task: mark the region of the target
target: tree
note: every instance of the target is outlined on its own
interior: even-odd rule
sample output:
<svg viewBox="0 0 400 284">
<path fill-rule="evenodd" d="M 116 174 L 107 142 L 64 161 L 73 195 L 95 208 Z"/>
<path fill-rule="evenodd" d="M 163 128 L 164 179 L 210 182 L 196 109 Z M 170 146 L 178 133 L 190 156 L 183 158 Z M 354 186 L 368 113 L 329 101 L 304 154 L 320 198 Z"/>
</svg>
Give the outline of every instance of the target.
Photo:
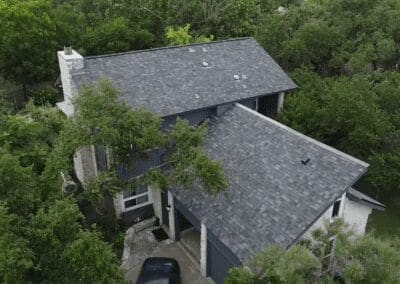
<svg viewBox="0 0 400 284">
<path fill-rule="evenodd" d="M 0 147 L 0 198 L 2 202 L 4 202 L 11 212 L 26 216 L 33 213 L 40 199 L 40 192 L 38 188 L 38 182 L 31 168 L 21 166 L 18 158 L 9 153 L 6 149 Z"/>
<path fill-rule="evenodd" d="M 400 166 L 399 162 L 400 132 L 400 112 L 398 107 L 400 103 L 400 95 L 398 87 L 400 83 L 400 76 L 394 72 L 378 73 L 371 75 L 358 75 L 351 78 L 342 76 L 335 78 L 323 78 L 315 73 L 302 69 L 293 73 L 293 77 L 301 87 L 300 91 L 296 94 L 287 98 L 284 110 L 279 117 L 282 122 L 304 133 L 355 156 L 368 161 L 371 165 L 368 174 L 368 181 L 379 189 L 397 189 L 400 176 L 397 170 Z"/>
<path fill-rule="evenodd" d="M 11 202 L 7 205 L 15 212 L 24 213 L 33 212 L 40 201 L 46 201 L 50 198 L 59 195 L 60 191 L 58 184 L 49 179 L 45 179 L 42 175 L 47 163 L 58 135 L 64 125 L 65 119 L 57 110 L 48 106 L 37 107 L 29 102 L 25 109 L 16 114 L 7 113 L 1 118 L 0 129 L 0 152 L 5 153 L 0 157 L 1 163 L 0 168 L 4 169 L 4 175 L 8 177 L 3 180 L 4 187 L 0 186 L 4 202 Z M 14 181 L 6 182 L 12 176 L 20 176 Z"/>
<path fill-rule="evenodd" d="M 0 72 L 5 78 L 22 84 L 27 94 L 26 87 L 31 84 L 51 78 L 53 74 L 53 67 L 55 63 L 55 56 L 54 51 L 56 50 L 55 31 L 54 23 L 49 15 L 50 6 L 48 1 L 29 0 L 27 1 L 5 0 L 0 3 Z"/>
<path fill-rule="evenodd" d="M 208 36 L 210 37 L 205 36 L 193 37 L 189 32 L 191 25 L 189 24 L 184 25 L 186 26 L 174 28 L 169 26 L 166 33 L 166 37 L 170 45 L 184 45 L 192 43 L 202 43 L 211 42 L 213 39 L 213 35 Z"/>
<path fill-rule="evenodd" d="M 116 256 L 108 244 L 103 241 L 98 233 L 89 231 L 83 229 L 80 223 L 84 218 L 75 202 L 71 198 L 54 202 L 46 209 L 41 209 L 31 221 L 30 227 L 28 233 L 31 248 L 34 254 L 35 260 L 35 269 L 33 275 L 34 281 L 43 281 L 63 283 L 87 282 L 104 283 L 122 283 L 122 273 L 119 268 Z"/>
<path fill-rule="evenodd" d="M 6 283 L 21 283 L 26 281 L 27 272 L 33 267 L 32 251 L 29 248 L 27 240 L 19 236 L 20 221 L 16 215 L 10 214 L 8 213 L 8 209 L 2 204 L 0 204 L 0 281 Z"/>
<path fill-rule="evenodd" d="M 102 240 L 100 233 L 87 231 L 81 231 L 76 240 L 67 245 L 65 249 L 63 258 L 73 275 L 71 278 L 75 278 L 74 282 L 89 283 L 123 283 L 123 275 L 118 261 L 115 254 L 110 245 L 109 245 Z"/>
<path fill-rule="evenodd" d="M 111 198 L 123 188 L 129 185 L 133 187 L 136 183 L 136 178 L 128 180 L 121 179 L 117 170 L 117 165 L 124 164 L 130 171 L 134 171 L 136 163 L 147 157 L 146 151 L 150 149 L 165 148 L 168 155 L 166 163 L 149 171 L 140 177 L 140 181 L 149 184 L 156 184 L 160 187 L 171 185 L 187 188 L 191 187 L 196 180 L 200 181 L 208 192 L 217 193 L 226 189 L 228 185 L 220 163 L 209 159 L 201 147 L 207 131 L 206 123 L 199 127 L 191 126 L 186 121 L 178 120 L 172 130 L 166 133 L 162 129 L 162 120 L 150 112 L 140 109 L 134 110 L 119 99 L 119 92 L 113 87 L 109 81 L 101 81 L 98 86 L 86 86 L 76 100 L 75 104 L 77 111 L 75 116 L 71 118 L 62 132 L 56 148 L 46 168 L 45 175 L 54 177 L 62 170 L 69 170 L 70 165 L 70 157 L 81 147 L 87 145 L 103 145 L 111 150 L 114 162 L 110 171 L 104 172 L 94 180 L 88 183 L 85 193 L 86 197 L 99 205 L 104 197 Z"/>
<path fill-rule="evenodd" d="M 114 53 L 132 50 L 135 49 L 143 49 L 151 47 L 155 37 L 149 32 L 138 28 L 134 26 L 126 19 L 122 17 L 118 17 L 118 18 L 111 20 L 94 27 L 88 28 L 88 31 L 82 36 L 82 46 L 86 53 L 90 55 L 96 55 Z"/>
<path fill-rule="evenodd" d="M 299 245 L 296 245 L 286 250 L 282 247 L 274 246 L 268 248 L 257 256 L 254 261 L 254 264 L 250 264 L 252 268 L 235 268 L 231 270 L 226 283 L 306 283 L 318 280 L 317 276 L 321 265 L 317 257 L 314 256 L 311 251 L 304 247 Z M 238 280 L 245 282 L 234 282 Z"/>
<path fill-rule="evenodd" d="M 352 283 L 397 283 L 400 278 L 400 253 L 399 246 L 395 244 L 396 240 L 386 241 L 376 238 L 371 235 L 367 235 L 358 239 L 351 245 L 346 255 L 348 262 L 344 269 L 345 279 Z"/>
<path fill-rule="evenodd" d="M 399 280 L 400 243 L 396 240 L 382 240 L 370 235 L 357 237 L 348 229 L 346 224 L 339 219 L 332 224 L 326 224 L 325 228 L 314 231 L 310 240 L 304 240 L 286 250 L 280 247 L 273 246 L 268 248 L 246 264 L 248 266 L 231 269 L 226 283 L 332 283 L 334 278 L 351 283 L 395 283 Z"/>
</svg>

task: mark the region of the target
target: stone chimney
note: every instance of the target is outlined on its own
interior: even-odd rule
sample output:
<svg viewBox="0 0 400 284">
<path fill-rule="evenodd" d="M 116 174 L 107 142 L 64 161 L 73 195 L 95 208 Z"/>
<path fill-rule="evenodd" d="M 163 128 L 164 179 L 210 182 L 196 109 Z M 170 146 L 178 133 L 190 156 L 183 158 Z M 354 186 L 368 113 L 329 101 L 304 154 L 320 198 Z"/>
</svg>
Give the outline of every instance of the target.
<svg viewBox="0 0 400 284">
<path fill-rule="evenodd" d="M 77 94 L 77 87 L 73 84 L 72 77 L 72 73 L 77 72 L 74 70 L 79 70 L 84 68 L 84 59 L 82 55 L 81 55 L 70 47 L 64 47 L 64 51 L 59 51 L 57 52 L 60 70 L 61 79 L 63 90 L 64 97 L 64 101 L 57 104 L 61 111 L 62 111 L 69 117 L 74 114 L 74 110 L 72 100 Z"/>
</svg>

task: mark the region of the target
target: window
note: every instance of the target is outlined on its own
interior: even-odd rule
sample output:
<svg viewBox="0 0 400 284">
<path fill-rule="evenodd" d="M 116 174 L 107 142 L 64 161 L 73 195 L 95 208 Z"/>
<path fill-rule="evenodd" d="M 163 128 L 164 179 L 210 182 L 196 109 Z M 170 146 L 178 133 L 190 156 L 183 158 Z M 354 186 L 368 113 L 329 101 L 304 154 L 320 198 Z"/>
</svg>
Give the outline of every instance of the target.
<svg viewBox="0 0 400 284">
<path fill-rule="evenodd" d="M 152 202 L 150 193 L 149 193 L 147 185 L 144 185 L 137 183 L 136 188 L 123 191 L 122 196 L 122 207 L 124 212 L 125 212 L 145 206 L 151 204 Z"/>
<path fill-rule="evenodd" d="M 337 217 L 339 214 L 340 207 L 341 201 L 342 200 L 337 200 L 334 204 L 333 206 L 332 217 Z"/>
<path fill-rule="evenodd" d="M 97 168 L 99 172 L 105 171 L 108 169 L 107 160 L 107 156 L 106 147 L 105 147 L 101 145 L 95 145 L 94 147 L 95 151 L 95 155 Z"/>
</svg>

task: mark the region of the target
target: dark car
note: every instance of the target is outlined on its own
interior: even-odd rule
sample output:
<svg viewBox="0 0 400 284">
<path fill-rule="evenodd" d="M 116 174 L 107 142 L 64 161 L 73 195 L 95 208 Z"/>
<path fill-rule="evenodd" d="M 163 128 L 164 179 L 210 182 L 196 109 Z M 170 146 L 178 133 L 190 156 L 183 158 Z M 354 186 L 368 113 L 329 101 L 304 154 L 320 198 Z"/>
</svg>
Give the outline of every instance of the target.
<svg viewBox="0 0 400 284">
<path fill-rule="evenodd" d="M 180 269 L 178 262 L 174 259 L 170 258 L 158 257 L 152 257 L 145 260 L 142 267 L 138 278 L 136 283 L 139 284 L 181 284 Z"/>
</svg>

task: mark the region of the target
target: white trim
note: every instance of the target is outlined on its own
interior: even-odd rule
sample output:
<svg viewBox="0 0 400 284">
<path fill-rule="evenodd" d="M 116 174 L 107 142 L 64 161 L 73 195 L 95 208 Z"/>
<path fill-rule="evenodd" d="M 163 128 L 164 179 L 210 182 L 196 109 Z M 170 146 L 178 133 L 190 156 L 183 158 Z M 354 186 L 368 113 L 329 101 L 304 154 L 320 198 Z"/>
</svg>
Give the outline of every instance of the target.
<svg viewBox="0 0 400 284">
<path fill-rule="evenodd" d="M 174 199 L 172 194 L 169 190 L 168 192 L 168 196 L 169 214 L 169 230 L 170 238 L 174 241 L 176 241 L 175 228 L 175 212 Z"/>
<path fill-rule="evenodd" d="M 285 94 L 284 92 L 280 92 L 278 95 L 277 111 L 277 113 L 280 113 L 283 109 L 284 100 Z"/>
<path fill-rule="evenodd" d="M 201 223 L 201 230 L 200 249 L 200 266 L 201 274 L 206 277 L 207 275 L 207 228 L 204 223 Z"/>
<path fill-rule="evenodd" d="M 128 212 L 133 210 L 139 208 L 152 204 L 152 202 L 151 201 L 147 201 L 149 202 L 141 203 L 140 204 L 130 207 L 127 209 L 124 208 L 122 212 Z"/>
<path fill-rule="evenodd" d="M 369 164 L 356 158 L 336 149 L 323 143 L 305 135 L 281 123 L 263 115 L 239 103 L 235 103 L 235 106 L 237 106 L 265 120 L 270 123 L 275 125 L 291 133 L 301 137 L 301 138 L 318 146 L 334 153 L 359 164 L 360 165 L 365 167 L 369 167 Z"/>
<path fill-rule="evenodd" d="M 121 211 L 123 212 L 127 212 L 152 204 L 153 200 L 152 199 L 152 195 L 150 191 L 148 186 L 146 186 L 147 191 L 136 195 L 126 197 L 126 198 L 123 197 L 123 193 L 121 193 L 120 201 Z M 125 203 L 131 200 L 137 199 L 145 196 L 147 196 L 147 202 L 145 202 L 128 207 L 125 206 Z"/>
<path fill-rule="evenodd" d="M 139 198 L 140 197 L 145 196 L 149 194 L 148 192 L 143 192 L 145 193 L 136 194 L 138 195 L 129 196 L 125 198 L 122 199 L 126 202 L 127 201 L 128 201 Z"/>
</svg>

